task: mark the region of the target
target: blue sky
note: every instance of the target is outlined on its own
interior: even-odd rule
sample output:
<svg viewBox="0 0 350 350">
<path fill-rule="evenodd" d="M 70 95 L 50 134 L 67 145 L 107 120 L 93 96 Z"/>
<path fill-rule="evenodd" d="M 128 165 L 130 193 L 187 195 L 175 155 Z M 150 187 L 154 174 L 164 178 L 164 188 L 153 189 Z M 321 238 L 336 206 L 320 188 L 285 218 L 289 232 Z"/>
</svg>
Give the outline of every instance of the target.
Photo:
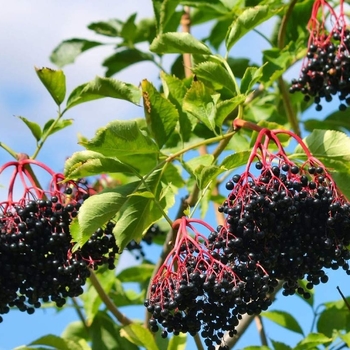
<svg viewBox="0 0 350 350">
<path fill-rule="evenodd" d="M 102 0 L 98 1 L 84 0 L 68 1 L 36 0 L 34 4 L 25 0 L 4 2 L 0 14 L 0 40 L 2 52 L 0 56 L 0 141 L 7 144 L 18 152 L 33 153 L 35 146 L 32 137 L 21 121 L 15 116 L 23 116 L 42 125 L 47 119 L 56 117 L 56 106 L 34 72 L 34 66 L 55 68 L 49 60 L 49 56 L 54 47 L 63 40 L 74 37 L 78 37 L 111 42 L 108 38 L 96 36 L 85 27 L 91 22 L 113 18 L 125 19 L 132 13 L 140 10 L 140 0 L 128 0 L 121 3 L 113 0 Z M 62 170 L 65 158 L 73 152 L 81 149 L 77 143 L 77 133 L 92 138 L 96 129 L 115 119 L 143 117 L 143 109 L 123 101 L 103 99 L 75 107 L 65 117 L 74 119 L 74 125 L 50 139 L 39 156 L 39 160 L 44 161 L 57 171 Z M 75 312 L 69 311 L 57 312 L 53 310 L 38 310 L 32 317 L 14 310 L 4 316 L 4 321 L 0 326 L 0 350 L 10 350 L 17 346 L 28 343 L 38 337 L 49 333 L 60 334 L 68 323 L 76 319 Z M 76 86 L 93 79 L 95 75 L 103 75 L 104 71 L 101 65 L 102 59 L 112 53 L 112 47 L 94 49 L 78 58 L 75 64 L 65 67 L 68 93 Z M 308 332 L 312 319 L 312 313 L 306 303 L 297 297 L 285 297 L 278 295 L 276 303 L 270 308 L 291 312 Z M 340 298 L 335 286 L 340 286 L 345 295 L 350 295 L 350 285 L 346 281 L 346 275 L 338 271 L 330 273 L 331 277 L 329 284 L 316 287 L 316 304 Z M 157 70 L 152 64 L 142 63 L 120 73 L 115 78 L 138 85 L 141 80 L 145 78 L 158 83 Z M 282 341 L 294 345 L 301 337 L 274 326 L 268 321 L 264 321 L 267 327 L 267 335 L 273 339 Z M 260 344 L 254 322 L 237 346 L 240 347 Z M 249 56 L 258 58 L 262 49 L 267 47 L 254 33 L 249 40 L 255 44 L 249 46 Z M 242 40 L 232 50 L 232 54 L 241 57 L 247 54 L 247 47 Z M 142 0 L 142 14 L 138 18 L 150 16 L 152 12 L 150 0 Z M 11 159 L 4 151 L 0 149 L 0 165 Z M 123 264 L 128 265 L 137 263 L 130 254 L 126 254 Z M 140 310 L 140 317 L 133 312 L 132 317 L 142 318 L 145 310 Z M 0 180 L 0 184 L 5 185 L 7 179 L 4 175 Z M 200 36 L 200 29 L 195 29 L 194 34 Z M 5 195 L 4 189 L 0 189 L 0 197 Z M 194 349 L 191 342 L 187 350 Z"/>
</svg>

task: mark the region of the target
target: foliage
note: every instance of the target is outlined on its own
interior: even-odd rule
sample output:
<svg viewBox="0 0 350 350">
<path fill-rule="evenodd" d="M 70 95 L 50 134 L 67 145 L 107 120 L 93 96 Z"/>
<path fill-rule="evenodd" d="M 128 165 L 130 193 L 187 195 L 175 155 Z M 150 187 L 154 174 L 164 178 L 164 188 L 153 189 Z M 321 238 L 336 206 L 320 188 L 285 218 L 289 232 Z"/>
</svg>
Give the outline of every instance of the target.
<svg viewBox="0 0 350 350">
<path fill-rule="evenodd" d="M 136 20 L 136 13 L 125 20 L 117 19 L 92 23 L 87 28 L 102 36 L 115 39 L 115 53 L 101 62 L 106 69 L 105 77 L 97 77 L 77 87 L 67 95 L 64 71 L 36 67 L 36 73 L 58 107 L 58 117 L 47 121 L 43 127 L 25 117 L 20 117 L 31 133 L 37 146 L 31 158 L 35 159 L 49 137 L 71 125 L 74 121 L 65 117 L 74 106 L 103 98 L 122 100 L 144 107 L 144 118 L 129 120 L 116 120 L 97 130 L 93 138 L 80 137 L 79 144 L 86 149 L 70 156 L 64 165 L 65 180 L 94 179 L 97 192 L 85 201 L 71 227 L 71 233 L 77 248 L 84 245 L 96 230 L 111 221 L 116 223 L 112 231 L 121 252 L 127 248 L 131 241 L 140 242 L 155 223 L 171 234 L 153 238 L 153 244 L 163 244 L 166 253 L 173 240 L 170 226 L 175 219 L 183 215 L 205 217 L 212 206 L 216 208 L 224 201 L 220 185 L 232 176 L 232 172 L 247 164 L 251 149 L 257 138 L 256 131 L 242 129 L 238 131 L 231 125 L 234 118 L 243 119 L 271 129 L 293 129 L 297 135 L 302 128 L 309 133 L 304 141 L 314 156 L 323 162 L 346 197 L 350 199 L 349 181 L 350 175 L 349 159 L 350 139 L 347 133 L 350 129 L 346 114 L 335 112 L 315 118 L 308 113 L 310 104 L 299 96 L 288 94 L 288 82 L 282 78 L 286 71 L 304 57 L 308 39 L 306 11 L 310 11 L 313 1 L 307 0 L 287 4 L 281 0 L 253 1 L 211 0 L 191 1 L 168 1 L 152 0 L 155 18 Z M 163 349 L 172 350 L 185 348 L 189 335 L 172 336 L 168 341 L 158 335 L 154 337 L 148 327 L 147 321 L 129 320 L 119 312 L 119 307 L 144 304 L 151 277 L 158 271 L 159 264 L 144 257 L 138 266 L 124 269 L 116 275 L 115 271 L 100 270 L 88 284 L 81 300 L 83 319 L 68 325 L 62 336 L 46 335 L 19 349 L 59 349 L 86 350 L 91 349 L 130 350 L 144 348 L 152 350 Z M 301 339 L 293 349 L 312 349 L 344 344 L 350 347 L 350 313 L 343 299 L 316 307 L 312 290 L 307 301 L 315 320 L 311 331 L 303 329 L 296 318 L 283 310 L 270 309 L 262 314 L 263 318 L 300 335 Z M 63 41 L 51 53 L 51 62 L 60 68 L 75 61 L 78 56 L 106 44 L 100 42 L 76 38 Z M 145 61 L 155 64 L 160 70 L 161 85 L 142 79 L 139 87 L 112 77 L 123 70 Z M 248 57 L 234 57 L 232 48 L 241 40 L 252 46 L 249 35 L 254 32 L 264 37 L 262 24 L 276 29 L 266 38 L 270 46 L 252 63 Z M 188 14 L 189 6 L 191 26 L 205 25 L 206 35 L 199 39 L 189 33 L 181 19 Z M 265 345 L 245 349 L 292 349 L 273 333 Z M 280 141 L 289 149 L 289 159 L 305 160 L 301 149 L 286 138 Z M 177 54 L 169 68 L 164 58 L 168 54 Z M 192 63 L 191 74 L 183 72 L 189 57 Z M 129 282 L 137 283 L 137 291 L 126 288 Z M 15 157 L 17 153 L 0 143 L 1 147 Z M 219 223 L 223 220 L 218 212 L 217 219 Z M 300 281 L 300 286 L 306 285 L 306 281 Z M 175 214 L 172 207 L 179 209 Z"/>
</svg>

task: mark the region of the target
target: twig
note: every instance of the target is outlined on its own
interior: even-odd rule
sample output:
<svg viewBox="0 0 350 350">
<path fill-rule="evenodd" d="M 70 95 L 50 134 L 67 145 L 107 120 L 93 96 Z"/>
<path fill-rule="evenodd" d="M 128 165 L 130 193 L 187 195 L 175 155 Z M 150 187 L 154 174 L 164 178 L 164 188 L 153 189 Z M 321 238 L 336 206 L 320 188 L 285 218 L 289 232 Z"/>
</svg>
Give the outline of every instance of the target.
<svg viewBox="0 0 350 350">
<path fill-rule="evenodd" d="M 341 296 L 345 303 L 348 309 L 350 310 L 350 305 L 342 292 L 339 287 L 338 285 L 337 287 L 336 287 Z"/>
<path fill-rule="evenodd" d="M 204 348 L 199 335 L 198 333 L 193 337 L 198 350 L 204 350 Z"/>
<path fill-rule="evenodd" d="M 268 344 L 265 331 L 263 324 L 262 319 L 260 315 L 256 315 L 258 316 L 255 316 L 255 320 L 257 329 L 261 340 L 261 344 L 264 346 L 268 346 Z"/>
<path fill-rule="evenodd" d="M 288 91 L 285 83 L 282 76 L 278 78 L 278 86 L 281 93 L 286 113 L 290 124 L 295 133 L 300 137 L 300 130 L 298 121 L 291 104 Z M 278 46 L 281 51 L 284 47 L 285 41 L 285 36 L 287 24 L 297 0 L 292 0 L 282 20 L 280 28 L 278 34 Z"/>
<path fill-rule="evenodd" d="M 82 323 L 88 335 L 90 333 L 89 328 L 86 322 L 85 318 L 75 297 L 73 297 L 71 298 L 73 305 L 73 306 L 75 310 L 76 311 L 78 316 Z"/>
<path fill-rule="evenodd" d="M 132 323 L 132 321 L 119 311 L 107 294 L 100 283 L 94 271 L 90 269 L 90 280 L 92 285 L 93 285 L 101 299 L 103 301 L 107 308 L 116 318 L 122 325 L 128 325 Z"/>
<path fill-rule="evenodd" d="M 184 6 L 184 12 L 181 18 L 181 20 L 182 32 L 186 33 L 190 33 L 191 22 L 190 15 L 190 9 L 188 6 Z M 187 78 L 192 76 L 192 72 L 191 69 L 192 65 L 191 54 L 188 53 L 184 53 L 183 56 L 184 69 L 185 77 Z"/>
</svg>

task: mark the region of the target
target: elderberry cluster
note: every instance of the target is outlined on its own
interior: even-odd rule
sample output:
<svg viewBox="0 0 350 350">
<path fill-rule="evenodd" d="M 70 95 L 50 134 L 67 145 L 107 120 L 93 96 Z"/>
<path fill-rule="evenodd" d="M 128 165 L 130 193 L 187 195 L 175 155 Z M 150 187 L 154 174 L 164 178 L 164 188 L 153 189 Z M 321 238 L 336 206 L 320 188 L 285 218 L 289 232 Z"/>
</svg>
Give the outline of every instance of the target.
<svg viewBox="0 0 350 350">
<path fill-rule="evenodd" d="M 220 207 L 220 211 L 227 214 L 226 225 L 218 227 L 216 242 L 220 239 L 228 244 L 224 251 L 228 260 L 236 261 L 238 256 L 247 254 L 254 261 L 258 261 L 271 277 L 285 281 L 283 295 L 294 294 L 296 290 L 306 298 L 311 295 L 299 286 L 298 281 L 306 276 L 308 281 L 307 288 L 312 289 L 314 285 L 328 282 L 328 277 L 325 273 L 324 268 L 337 269 L 341 266 L 350 275 L 349 265 L 347 261 L 350 257 L 349 251 L 345 248 L 350 244 L 350 206 L 338 192 L 330 176 L 323 167 L 310 165 L 306 170 L 306 165 L 299 167 L 291 162 L 273 166 L 258 161 L 255 167 L 260 170 L 260 175 L 254 178 L 249 178 L 246 174 L 233 176 L 231 181 L 226 184 L 226 188 L 231 191 L 225 203 Z"/>
<path fill-rule="evenodd" d="M 178 334 L 187 332 L 193 335 L 200 332 L 209 350 L 215 349 L 215 344 L 220 345 L 221 349 L 225 349 L 222 339 L 224 332 L 228 330 L 230 337 L 237 333 L 235 329 L 243 314 L 258 314 L 263 310 L 267 310 L 271 302 L 269 295 L 277 284 L 277 280 L 270 278 L 257 262 L 252 261 L 248 256 L 243 254 L 234 261 L 229 259 L 222 251 L 223 246 L 217 242 L 212 244 L 218 234 L 205 223 L 198 220 L 182 218 L 183 225 L 179 230 L 178 235 L 182 237 L 176 243 L 166 262 L 152 281 L 150 292 L 150 297 L 144 302 L 147 309 L 152 315 L 149 322 L 151 331 L 157 332 L 160 324 L 162 328 L 162 337 L 166 337 L 170 333 Z M 197 232 L 194 240 L 185 232 L 185 226 L 191 229 L 194 221 L 210 229 L 209 240 Z"/>
<path fill-rule="evenodd" d="M 102 264 L 107 264 L 110 269 L 114 268 L 115 253 L 119 252 L 112 231 L 114 224 L 109 222 L 104 229 L 98 229 L 82 247 L 73 253 L 72 248 L 73 246 L 69 226 L 73 218 L 77 216 L 81 201 L 73 201 L 64 205 L 57 196 L 53 196 L 48 200 L 40 199 L 28 201 L 22 204 L 16 204 L 3 210 L 0 216 L 0 314 L 8 313 L 11 307 L 16 307 L 21 311 L 31 314 L 44 302 L 53 301 L 59 308 L 64 305 L 67 297 L 75 297 L 83 293 L 83 286 L 90 273 L 89 268 L 95 269 Z M 64 194 L 69 196 L 72 191 L 69 187 Z"/>
</svg>

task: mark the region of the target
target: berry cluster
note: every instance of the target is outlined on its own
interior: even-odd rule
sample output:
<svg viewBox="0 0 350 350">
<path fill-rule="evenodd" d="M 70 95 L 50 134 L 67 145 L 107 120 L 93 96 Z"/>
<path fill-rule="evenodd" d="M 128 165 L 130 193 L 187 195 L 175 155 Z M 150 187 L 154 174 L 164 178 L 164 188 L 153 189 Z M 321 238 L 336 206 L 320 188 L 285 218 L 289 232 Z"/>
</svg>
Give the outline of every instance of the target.
<svg viewBox="0 0 350 350">
<path fill-rule="evenodd" d="M 310 34 L 307 56 L 303 63 L 299 78 L 293 80 L 290 90 L 291 93 L 299 91 L 305 95 L 303 100 L 308 101 L 312 98 L 316 106 L 317 111 L 322 111 L 321 98 L 328 102 L 333 101 L 333 96 L 337 95 L 340 101 L 339 110 L 344 111 L 350 103 L 350 32 L 347 28 L 343 8 L 343 1 L 340 1 L 340 13 L 338 16 L 331 6 L 324 0 L 317 0 L 314 4 L 311 18 L 309 22 L 308 27 Z M 328 32 L 324 25 L 325 9 L 331 13 L 333 28 Z M 320 23 L 317 18 L 320 11 L 322 12 L 322 22 Z"/>
<path fill-rule="evenodd" d="M 235 261 L 228 259 L 229 254 L 227 250 L 223 254 L 223 244 L 211 244 L 217 236 L 215 230 L 206 223 L 200 220 L 183 217 L 174 223 L 174 227 L 178 226 L 177 237 L 174 247 L 152 281 L 150 289 L 149 298 L 145 301 L 145 305 L 152 316 L 149 322 L 151 330 L 155 332 L 159 330 L 158 323 L 163 327 L 162 336 L 166 337 L 170 331 L 176 335 L 182 332 L 188 332 L 193 335 L 200 331 L 209 350 L 215 348 L 214 343 L 221 345 L 221 349 L 225 349 L 225 344 L 221 344 L 224 330 L 232 336 L 236 333 L 235 329 L 242 314 L 257 314 L 267 309 L 271 302 L 268 295 L 277 284 L 277 280 L 269 278 L 264 269 L 247 255 L 238 257 Z M 209 233 L 209 238 L 198 231 L 194 224 L 200 225 L 202 229 Z M 193 238 L 188 231 L 194 233 Z"/>
<path fill-rule="evenodd" d="M 0 173 L 11 166 L 15 167 L 9 188 L 8 199 L 0 203 L 0 314 L 6 314 L 12 306 L 31 314 L 41 306 L 41 302 L 53 301 L 60 307 L 64 305 L 67 297 L 74 297 L 83 293 L 83 286 L 90 273 L 89 268 L 96 269 L 99 265 L 106 264 L 113 270 L 115 254 L 119 251 L 112 232 L 114 224 L 110 223 L 103 229 L 98 229 L 82 247 L 73 252 L 74 243 L 71 236 L 69 226 L 72 220 L 77 216 L 80 206 L 89 195 L 89 189 L 80 183 L 70 181 L 63 183 L 64 178 L 62 174 L 55 174 L 43 164 L 32 160 L 26 159 L 18 162 L 11 162 L 6 164 L 0 169 Z M 49 192 L 37 187 L 28 166 L 39 166 L 49 173 L 51 177 Z M 18 202 L 13 199 L 15 183 L 18 176 L 25 193 Z"/>
</svg>

